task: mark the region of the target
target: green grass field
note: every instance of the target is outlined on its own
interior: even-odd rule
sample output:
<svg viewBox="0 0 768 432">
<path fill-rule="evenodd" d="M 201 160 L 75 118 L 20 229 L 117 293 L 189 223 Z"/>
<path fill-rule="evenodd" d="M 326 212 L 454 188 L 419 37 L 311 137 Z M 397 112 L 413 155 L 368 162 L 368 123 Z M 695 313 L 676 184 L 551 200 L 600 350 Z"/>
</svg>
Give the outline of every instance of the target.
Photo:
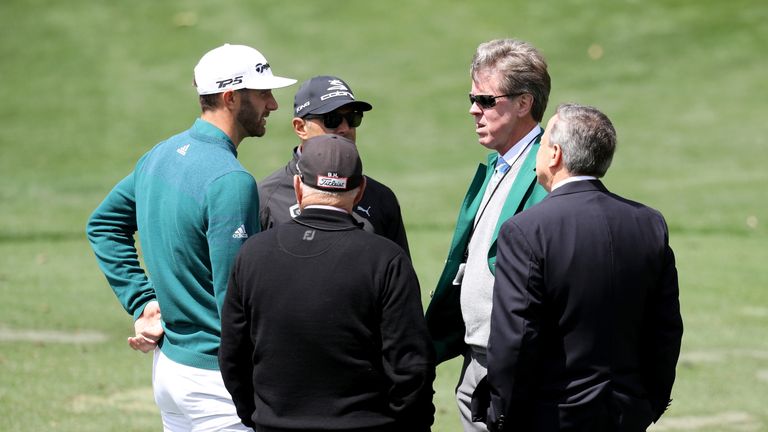
<svg viewBox="0 0 768 432">
<path fill-rule="evenodd" d="M 517 37 L 533 42 L 548 58 L 553 85 L 547 117 L 558 103 L 572 101 L 598 106 L 613 119 L 619 134 L 619 149 L 604 183 L 612 190 L 660 209 L 667 218 L 678 261 L 685 332 L 672 406 L 653 431 L 768 431 L 768 191 L 767 146 L 768 3 L 756 0 L 667 0 L 521 1 L 294 2 L 170 0 L 120 2 L 4 0 L 0 8 L 0 258 L 0 431 L 138 431 L 161 430 L 150 387 L 151 357 L 130 351 L 125 342 L 133 327 L 99 272 L 84 235 L 86 217 L 114 184 L 131 170 L 136 159 L 158 141 L 189 126 L 198 112 L 191 69 L 204 52 L 225 42 L 252 44 L 265 54 L 276 73 L 302 80 L 318 74 L 338 74 L 350 83 L 358 97 L 374 104 L 357 136 L 367 173 L 390 186 L 399 196 L 425 303 L 442 267 L 459 203 L 484 150 L 477 144 L 468 110 L 469 62 L 477 43 L 497 37 Z M 289 127 L 294 87 L 274 93 L 282 108 L 269 118 L 267 137 L 247 140 L 240 146 L 240 160 L 259 179 L 286 162 L 296 141 Z M 460 431 L 452 394 L 460 365 L 454 361 L 438 367 L 436 431 Z"/>
</svg>

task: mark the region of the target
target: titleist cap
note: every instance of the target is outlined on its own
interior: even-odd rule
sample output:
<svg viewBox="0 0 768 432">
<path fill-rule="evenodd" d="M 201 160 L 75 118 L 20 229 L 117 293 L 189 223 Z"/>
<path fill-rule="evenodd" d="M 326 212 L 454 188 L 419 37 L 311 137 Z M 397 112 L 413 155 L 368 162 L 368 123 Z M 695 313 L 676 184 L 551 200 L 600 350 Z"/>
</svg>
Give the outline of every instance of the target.
<svg viewBox="0 0 768 432">
<path fill-rule="evenodd" d="M 311 187 L 320 190 L 342 192 L 354 189 L 362 184 L 362 163 L 354 142 L 338 135 L 328 134 L 310 138 L 303 143 L 297 167 L 302 182 Z"/>
</svg>

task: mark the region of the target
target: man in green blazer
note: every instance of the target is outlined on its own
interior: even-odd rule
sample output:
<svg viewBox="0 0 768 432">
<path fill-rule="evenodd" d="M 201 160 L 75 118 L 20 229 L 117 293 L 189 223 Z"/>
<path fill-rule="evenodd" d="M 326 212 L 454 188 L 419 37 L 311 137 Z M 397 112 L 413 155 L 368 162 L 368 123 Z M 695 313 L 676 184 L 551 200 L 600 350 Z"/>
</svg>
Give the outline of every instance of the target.
<svg viewBox="0 0 768 432">
<path fill-rule="evenodd" d="M 485 357 L 488 341 L 496 256 L 496 241 L 501 224 L 509 218 L 543 199 L 547 192 L 536 182 L 535 159 L 543 129 L 539 126 L 546 108 L 550 90 L 550 80 L 545 59 L 530 43 L 512 39 L 499 39 L 480 44 L 472 60 L 471 73 L 470 113 L 474 118 L 479 143 L 493 152 L 488 155 L 487 165 L 480 164 L 462 204 L 445 266 L 426 313 L 427 324 L 435 346 L 438 363 L 463 354 L 464 364 L 457 391 L 457 402 L 465 431 L 486 431 L 483 421 L 474 422 L 470 407 L 472 394 L 487 371 Z"/>
</svg>

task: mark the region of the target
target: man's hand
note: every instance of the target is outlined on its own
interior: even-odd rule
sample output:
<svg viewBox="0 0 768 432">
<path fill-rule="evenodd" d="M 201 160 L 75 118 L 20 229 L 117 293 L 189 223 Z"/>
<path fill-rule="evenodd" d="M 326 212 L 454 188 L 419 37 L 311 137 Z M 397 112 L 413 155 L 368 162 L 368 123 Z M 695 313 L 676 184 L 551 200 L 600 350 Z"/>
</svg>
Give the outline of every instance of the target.
<svg viewBox="0 0 768 432">
<path fill-rule="evenodd" d="M 164 331 L 161 324 L 161 316 L 159 303 L 156 301 L 150 301 L 145 307 L 140 317 L 134 322 L 135 336 L 127 338 L 129 346 L 133 349 L 146 353 L 155 349 L 159 341 L 164 336 Z"/>
</svg>

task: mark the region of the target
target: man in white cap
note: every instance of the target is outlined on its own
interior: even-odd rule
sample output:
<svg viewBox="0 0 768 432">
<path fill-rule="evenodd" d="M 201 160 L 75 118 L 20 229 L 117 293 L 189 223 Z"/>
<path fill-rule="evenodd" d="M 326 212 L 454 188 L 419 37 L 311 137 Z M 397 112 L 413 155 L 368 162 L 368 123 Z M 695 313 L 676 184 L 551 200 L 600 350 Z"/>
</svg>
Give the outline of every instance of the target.
<svg viewBox="0 0 768 432">
<path fill-rule="evenodd" d="M 87 233 L 98 262 L 122 306 L 135 318 L 135 336 L 127 338 L 131 348 L 144 352 L 154 351 L 153 386 L 165 431 L 233 431 L 250 430 L 241 423 L 220 375 L 217 355 L 220 343 L 220 317 L 230 268 L 242 243 L 259 229 L 257 188 L 255 180 L 236 159 L 238 146 L 245 137 L 265 135 L 267 115 L 279 107 L 271 90 L 295 84 L 296 80 L 274 76 L 266 59 L 259 51 L 247 46 L 225 44 L 205 54 L 194 69 L 194 77 L 202 112 L 191 128 L 158 144 L 140 158 L 132 172 L 115 186 L 89 218 Z M 146 268 L 140 266 L 134 236 L 138 230 Z"/>
</svg>

